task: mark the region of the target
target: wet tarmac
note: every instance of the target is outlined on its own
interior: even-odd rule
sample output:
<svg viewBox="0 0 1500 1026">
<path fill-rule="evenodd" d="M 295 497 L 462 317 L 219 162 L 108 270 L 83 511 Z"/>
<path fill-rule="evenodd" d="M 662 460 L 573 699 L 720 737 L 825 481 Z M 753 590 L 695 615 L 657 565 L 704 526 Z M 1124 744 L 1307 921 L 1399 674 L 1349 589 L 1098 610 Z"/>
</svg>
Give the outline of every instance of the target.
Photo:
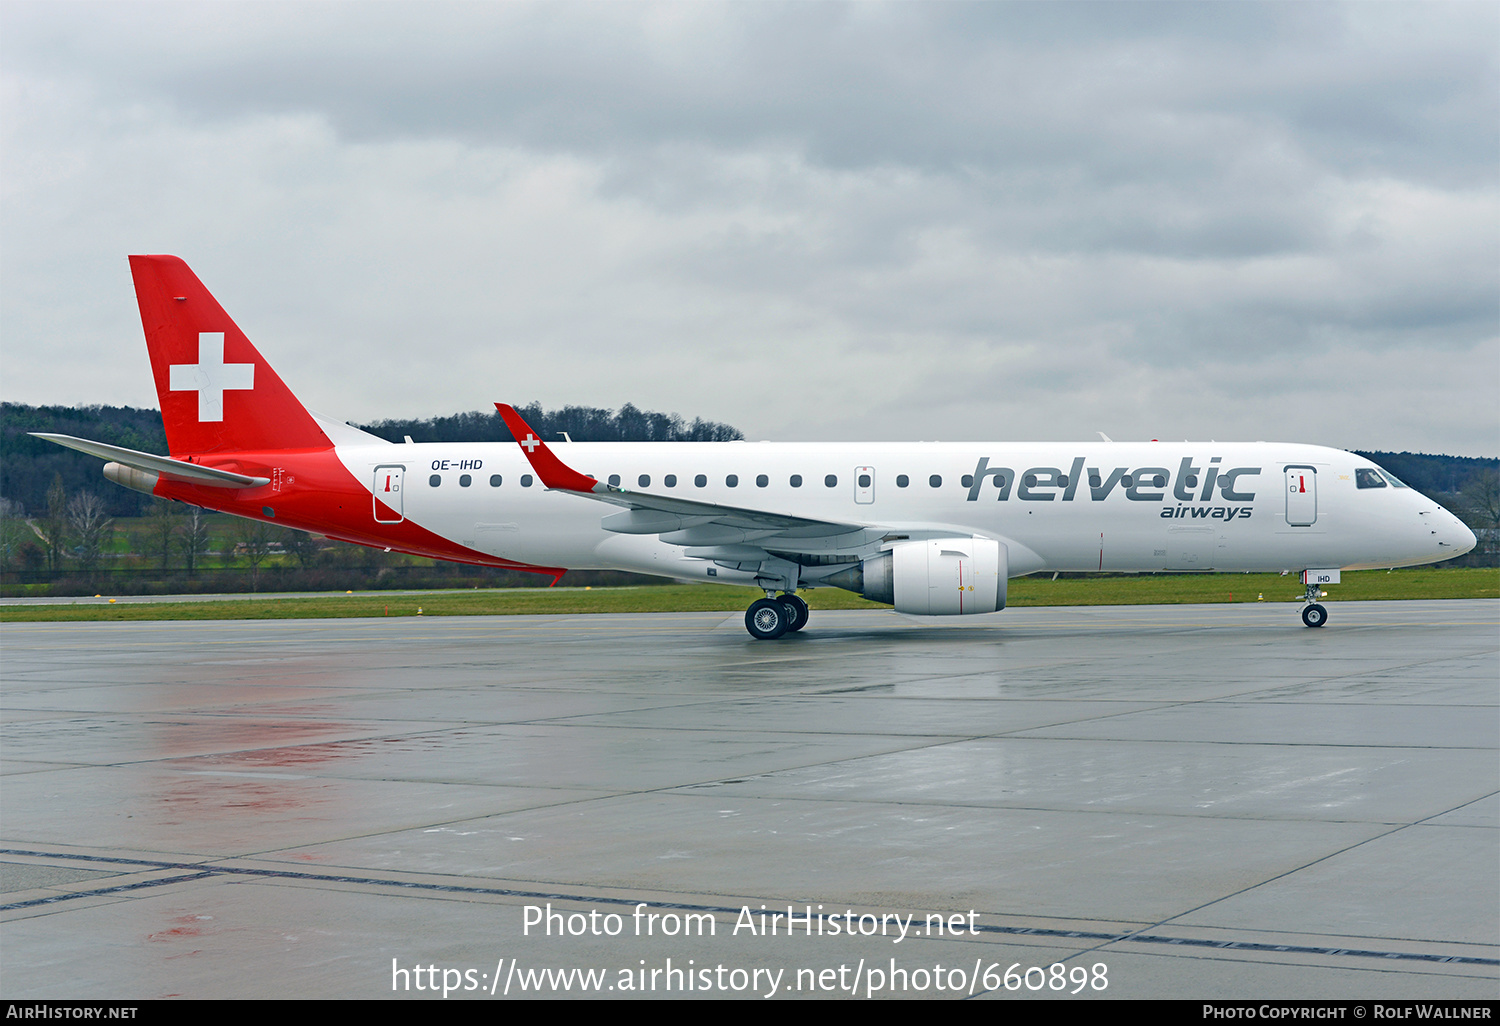
<svg viewBox="0 0 1500 1026">
<path fill-rule="evenodd" d="M 1294 604 L 1020 609 L 957 621 L 923 621 L 883 612 L 820 612 L 803 635 L 757 644 L 725 613 L 343 620 L 0 625 L 0 990 L 6 998 L 333 997 L 444 999 L 548 995 L 858 997 L 1497 998 L 1500 978 L 1500 602 L 1331 603 L 1327 629 L 1303 629 Z"/>
</svg>

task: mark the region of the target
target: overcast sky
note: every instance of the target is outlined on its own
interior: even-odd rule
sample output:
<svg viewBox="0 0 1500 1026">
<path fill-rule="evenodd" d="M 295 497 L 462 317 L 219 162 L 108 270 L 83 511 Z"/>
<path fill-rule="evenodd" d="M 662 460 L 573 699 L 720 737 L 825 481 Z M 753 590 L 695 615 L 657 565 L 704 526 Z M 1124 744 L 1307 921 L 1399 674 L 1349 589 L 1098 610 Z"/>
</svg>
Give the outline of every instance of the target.
<svg viewBox="0 0 1500 1026">
<path fill-rule="evenodd" d="M 310 408 L 354 422 L 487 408 L 495 401 L 646 407 L 732 423 L 753 439 L 1208 439 L 1292 439 L 1352 448 L 1500 455 L 1500 5 L 1492 3 L 591 4 L 5 3 L 0 4 L 0 397 L 14 402 L 156 405 L 125 255 L 168 252 L 183 257 Z"/>
</svg>

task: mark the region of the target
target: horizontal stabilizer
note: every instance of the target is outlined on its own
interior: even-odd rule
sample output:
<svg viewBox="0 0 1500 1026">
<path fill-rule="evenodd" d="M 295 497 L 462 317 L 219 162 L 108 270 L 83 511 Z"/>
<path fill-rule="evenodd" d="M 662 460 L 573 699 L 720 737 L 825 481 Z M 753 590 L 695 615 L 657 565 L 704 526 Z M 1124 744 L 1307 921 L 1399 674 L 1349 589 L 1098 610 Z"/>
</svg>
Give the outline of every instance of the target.
<svg viewBox="0 0 1500 1026">
<path fill-rule="evenodd" d="M 174 459 L 62 434 L 31 432 L 32 435 L 81 452 L 143 471 L 198 485 L 227 488 L 248 488 L 257 487 L 270 483 L 270 478 L 250 476 L 184 462 Z"/>
</svg>

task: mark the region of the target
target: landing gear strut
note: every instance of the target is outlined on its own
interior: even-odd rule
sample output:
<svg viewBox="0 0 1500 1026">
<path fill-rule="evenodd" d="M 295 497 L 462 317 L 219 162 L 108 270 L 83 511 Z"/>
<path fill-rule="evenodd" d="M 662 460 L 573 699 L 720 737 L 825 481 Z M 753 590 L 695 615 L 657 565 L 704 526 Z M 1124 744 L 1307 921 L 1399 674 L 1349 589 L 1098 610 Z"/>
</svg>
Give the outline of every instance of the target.
<svg viewBox="0 0 1500 1026">
<path fill-rule="evenodd" d="M 775 598 L 769 597 L 757 601 L 750 606 L 745 617 L 746 628 L 750 635 L 758 640 L 772 640 L 799 630 L 807 624 L 809 617 L 809 608 L 804 600 L 792 593 L 785 593 Z"/>
</svg>

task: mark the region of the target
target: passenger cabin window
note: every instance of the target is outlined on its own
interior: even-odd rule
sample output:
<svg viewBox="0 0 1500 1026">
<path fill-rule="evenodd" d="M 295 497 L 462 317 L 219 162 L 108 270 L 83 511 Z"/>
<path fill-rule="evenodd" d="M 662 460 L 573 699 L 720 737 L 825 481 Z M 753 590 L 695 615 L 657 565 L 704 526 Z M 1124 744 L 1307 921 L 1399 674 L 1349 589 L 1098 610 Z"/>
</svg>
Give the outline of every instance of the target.
<svg viewBox="0 0 1500 1026">
<path fill-rule="evenodd" d="M 756 486 L 763 488 L 768 486 L 769 481 L 768 476 L 764 474 L 761 474 L 756 477 Z"/>
<path fill-rule="evenodd" d="M 791 487 L 798 488 L 802 486 L 803 481 L 802 476 L 798 474 L 793 474 L 790 478 L 789 482 Z"/>
<path fill-rule="evenodd" d="M 611 474 L 608 479 L 608 483 L 610 486 L 619 487 L 621 479 L 619 474 Z"/>
<path fill-rule="evenodd" d="M 1357 468 L 1355 477 L 1357 489 L 1386 488 L 1388 484 L 1378 471 L 1369 468 Z"/>
<path fill-rule="evenodd" d="M 502 475 L 491 475 L 489 479 L 489 483 L 491 487 L 499 487 L 502 483 Z"/>
<path fill-rule="evenodd" d="M 705 487 L 707 483 L 707 477 L 703 474 L 699 474 L 695 476 L 694 481 L 695 486 L 701 488 Z"/>
<path fill-rule="evenodd" d="M 929 482 L 930 487 L 935 488 L 941 487 L 942 483 L 942 479 L 940 475 L 930 475 Z"/>
<path fill-rule="evenodd" d="M 674 474 L 667 474 L 664 478 L 664 485 L 669 488 L 675 487 L 677 483 L 677 476 Z"/>
<path fill-rule="evenodd" d="M 429 485 L 432 487 L 438 487 L 441 483 L 441 475 L 434 474 L 429 477 Z"/>
<path fill-rule="evenodd" d="M 837 476 L 831 474 L 825 476 L 825 486 L 831 488 L 838 486 L 837 485 Z"/>
<path fill-rule="evenodd" d="M 909 479 L 908 475 L 902 474 L 896 477 L 896 483 L 898 488 L 906 488 L 909 484 Z"/>
<path fill-rule="evenodd" d="M 533 477 L 529 474 L 521 475 L 520 482 L 521 486 L 525 488 L 531 487 L 533 482 Z"/>
<path fill-rule="evenodd" d="M 871 484 L 871 477 L 867 474 L 860 474 L 858 480 L 858 486 L 861 488 L 868 488 Z"/>
<path fill-rule="evenodd" d="M 460 475 L 459 482 L 460 486 L 466 488 L 472 485 L 472 476 L 467 474 Z"/>
<path fill-rule="evenodd" d="M 732 488 L 737 486 L 739 482 L 738 476 L 733 474 L 726 475 L 726 486 Z"/>
<path fill-rule="evenodd" d="M 962 476 L 961 481 L 962 486 L 967 488 L 973 485 L 973 475 L 966 474 Z"/>
<path fill-rule="evenodd" d="M 639 487 L 649 487 L 651 482 L 651 477 L 647 474 L 643 474 L 638 477 L 638 483 Z"/>
</svg>

